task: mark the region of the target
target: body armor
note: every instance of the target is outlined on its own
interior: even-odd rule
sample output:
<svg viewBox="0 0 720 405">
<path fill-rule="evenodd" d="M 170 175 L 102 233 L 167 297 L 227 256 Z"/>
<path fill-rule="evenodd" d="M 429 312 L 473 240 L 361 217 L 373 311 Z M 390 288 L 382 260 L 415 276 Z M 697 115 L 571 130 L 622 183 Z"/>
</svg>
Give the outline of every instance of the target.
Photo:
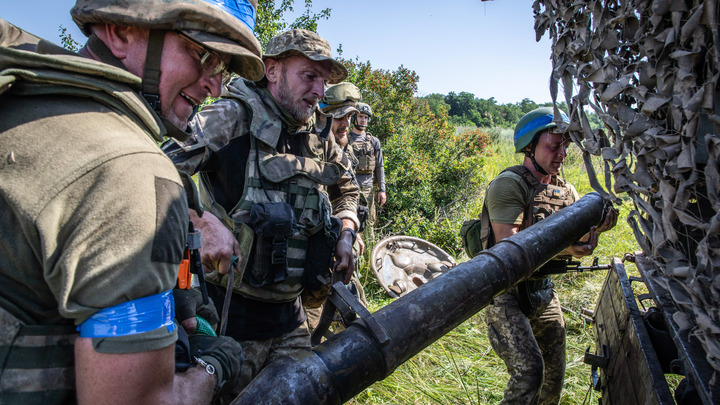
<svg viewBox="0 0 720 405">
<path fill-rule="evenodd" d="M 367 140 L 363 142 L 355 142 L 351 143 L 351 147 L 356 158 L 357 158 L 358 162 L 356 169 L 357 174 L 373 174 L 376 166 L 376 156 L 374 148 L 370 141 L 370 135 L 368 135 Z"/>
<path fill-rule="evenodd" d="M 141 80 L 127 71 L 71 54 L 49 43 L 30 36 L 0 19 L 0 34 L 5 28 L 8 35 L 4 38 L 0 37 L 0 68 L 3 72 L 0 76 L 0 93 L 35 96 L 46 94 L 88 97 L 131 118 L 150 136 L 156 141 L 161 141 L 164 130 L 157 117 L 148 110 L 145 103 L 136 92 Z M 29 403 L 62 404 L 75 403 L 74 343 L 78 335 L 75 326 L 66 324 L 39 325 L 23 322 L 4 309 L 0 309 L 0 403 Z M 64 55 L 44 54 L 23 51 L 40 48 Z M 34 42 L 21 42 L 29 39 Z"/>
<path fill-rule="evenodd" d="M 235 277 L 233 289 L 244 296 L 261 301 L 286 302 L 294 299 L 302 292 L 302 282 L 306 261 L 308 238 L 329 227 L 332 208 L 323 187 L 337 183 L 342 171 L 337 165 L 325 162 L 325 142 L 320 135 L 311 132 L 294 134 L 293 136 L 304 136 L 301 155 L 278 152 L 274 145 L 267 145 L 259 134 L 265 124 L 269 121 L 281 126 L 280 119 L 268 111 L 259 95 L 239 79 L 230 87 L 230 96 L 242 103 L 251 114 L 249 129 L 250 149 L 245 170 L 245 183 L 242 196 L 235 206 L 227 213 L 220 205 L 215 203 L 212 194 L 212 186 L 204 175 L 200 175 L 200 192 L 203 205 L 220 218 L 229 220 L 243 251 L 241 261 L 236 268 L 246 273 L 256 271 L 248 261 L 254 244 L 248 242 L 258 238 L 249 224 L 251 209 L 255 203 L 272 202 L 289 204 L 292 208 L 296 222 L 294 232 L 287 239 L 287 271 L 285 276 L 274 282 L 254 286 L 247 282 L 248 277 Z M 208 281 L 227 286 L 227 277 L 214 273 L 208 276 Z"/>
<path fill-rule="evenodd" d="M 507 168 L 506 171 L 510 171 L 520 176 L 532 190 L 532 200 L 525 211 L 520 231 L 546 218 L 555 212 L 572 204 L 575 200 L 571 190 L 562 178 L 554 177 L 558 184 L 541 184 L 526 167 L 520 165 Z M 517 284 L 516 287 L 518 303 L 525 314 L 528 315 L 533 312 L 539 307 L 548 305 L 554 296 L 553 284 L 550 276 L 532 277 Z M 487 212 L 487 208 L 483 208 L 483 212 Z"/>
</svg>

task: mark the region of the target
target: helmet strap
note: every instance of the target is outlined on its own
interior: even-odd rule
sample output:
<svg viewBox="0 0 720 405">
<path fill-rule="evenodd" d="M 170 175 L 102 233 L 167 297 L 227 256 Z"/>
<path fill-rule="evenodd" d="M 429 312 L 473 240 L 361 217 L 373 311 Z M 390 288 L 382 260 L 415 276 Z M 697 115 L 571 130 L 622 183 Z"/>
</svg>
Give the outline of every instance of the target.
<svg viewBox="0 0 720 405">
<path fill-rule="evenodd" d="M 535 136 L 531 144 L 530 153 L 529 151 L 529 156 L 534 167 L 536 171 L 546 176 L 548 175 L 547 171 L 538 164 L 535 158 L 535 150 L 537 145 L 539 141 L 539 136 Z"/>
<path fill-rule="evenodd" d="M 146 54 L 145 66 L 142 79 L 142 94 L 153 110 L 159 115 L 161 114 L 161 108 L 159 90 L 161 68 L 160 70 L 161 56 L 164 42 L 165 32 L 164 30 L 151 29 L 149 35 L 148 44 Z"/>
</svg>

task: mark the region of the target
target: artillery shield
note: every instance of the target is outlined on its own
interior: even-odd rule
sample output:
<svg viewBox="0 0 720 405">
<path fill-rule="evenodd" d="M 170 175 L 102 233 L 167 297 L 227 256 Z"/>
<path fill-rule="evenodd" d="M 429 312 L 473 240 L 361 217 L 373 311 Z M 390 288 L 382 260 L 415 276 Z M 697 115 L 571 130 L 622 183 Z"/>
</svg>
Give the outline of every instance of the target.
<svg viewBox="0 0 720 405">
<path fill-rule="evenodd" d="M 446 272 L 457 265 L 454 258 L 437 246 L 425 240 L 414 237 L 400 235 L 386 238 L 379 242 L 374 248 L 371 256 L 372 269 L 379 283 L 391 297 L 398 298 Z"/>
</svg>

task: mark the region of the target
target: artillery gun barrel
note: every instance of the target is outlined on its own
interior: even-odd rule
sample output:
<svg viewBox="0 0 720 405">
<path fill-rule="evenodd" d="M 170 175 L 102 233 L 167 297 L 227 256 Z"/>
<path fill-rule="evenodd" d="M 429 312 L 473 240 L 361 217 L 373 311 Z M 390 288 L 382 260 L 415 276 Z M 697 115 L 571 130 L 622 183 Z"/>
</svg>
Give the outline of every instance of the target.
<svg viewBox="0 0 720 405">
<path fill-rule="evenodd" d="M 388 376 L 400 365 L 489 304 L 493 298 L 529 276 L 537 269 L 581 237 L 600 221 L 605 203 L 598 193 L 590 193 L 563 210 L 511 237 L 500 241 L 493 247 L 377 311 L 372 316 L 378 324 L 357 320 L 345 330 L 298 357 L 281 359 L 269 365 L 242 391 L 232 404 L 282 403 L 287 404 L 344 403 L 375 382 Z M 371 324 L 380 325 L 380 333 Z"/>
</svg>

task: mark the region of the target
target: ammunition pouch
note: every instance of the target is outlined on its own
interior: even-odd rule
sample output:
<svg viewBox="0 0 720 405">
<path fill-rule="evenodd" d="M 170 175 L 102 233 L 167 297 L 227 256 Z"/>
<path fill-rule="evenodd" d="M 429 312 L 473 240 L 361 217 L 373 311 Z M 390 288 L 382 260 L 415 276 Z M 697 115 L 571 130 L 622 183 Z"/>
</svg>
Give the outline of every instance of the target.
<svg viewBox="0 0 720 405">
<path fill-rule="evenodd" d="M 530 316 L 535 313 L 538 309 L 549 305 L 554 295 L 554 285 L 552 281 L 548 276 L 540 279 L 529 279 L 517 284 L 517 298 L 520 309 L 526 316 Z"/>
<path fill-rule="evenodd" d="M 330 226 L 324 230 L 313 235 L 308 240 L 308 246 L 306 262 L 303 278 L 303 291 L 302 295 L 304 307 L 312 308 L 317 308 L 324 302 L 328 292 L 331 279 L 335 249 L 342 227 L 342 222 L 339 218 L 330 216 Z"/>
<path fill-rule="evenodd" d="M 369 209 L 368 207 L 364 205 L 358 204 L 357 209 L 357 214 L 359 221 L 359 227 L 356 233 L 360 233 L 364 230 L 366 222 L 369 217 Z"/>
<path fill-rule="evenodd" d="M 250 210 L 250 226 L 254 231 L 256 236 L 251 251 L 249 261 L 250 265 L 244 273 L 244 278 L 252 287 L 260 287 L 269 283 L 277 283 L 283 281 L 287 277 L 288 265 L 287 255 L 288 247 L 288 238 L 293 234 L 295 227 L 295 216 L 291 206 L 283 202 L 263 202 L 253 204 Z"/>
</svg>

